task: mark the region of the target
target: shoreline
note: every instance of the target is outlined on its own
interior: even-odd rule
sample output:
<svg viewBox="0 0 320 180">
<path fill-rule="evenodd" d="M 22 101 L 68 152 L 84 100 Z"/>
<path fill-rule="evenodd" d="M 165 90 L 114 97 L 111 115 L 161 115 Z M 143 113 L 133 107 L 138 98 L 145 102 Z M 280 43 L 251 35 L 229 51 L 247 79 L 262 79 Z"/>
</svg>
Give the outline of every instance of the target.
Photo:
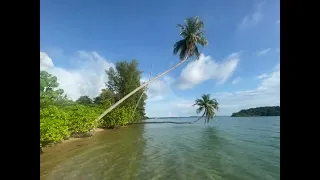
<svg viewBox="0 0 320 180">
<path fill-rule="evenodd" d="M 82 139 L 94 136 L 95 134 L 103 131 L 107 130 L 109 129 L 97 128 L 96 128 L 91 136 L 85 137 L 71 137 L 68 139 L 62 141 L 56 144 L 59 144 L 71 142 L 73 141 Z"/>
<path fill-rule="evenodd" d="M 114 128 L 97 128 L 93 130 L 92 131 L 88 137 L 88 135 L 75 137 L 70 137 L 67 139 L 61 141 L 57 143 L 49 145 L 44 147 L 40 147 L 40 155 L 43 154 L 45 154 L 46 149 L 49 149 L 54 147 L 58 145 L 67 144 L 75 141 L 79 141 L 84 139 L 87 138 L 91 137 L 104 131 L 113 130 L 115 130 L 119 128 L 123 128 L 129 126 L 129 125 L 144 124 L 144 123 L 139 122 L 141 123 L 129 123 L 125 125 L 121 126 L 118 126 Z"/>
<path fill-rule="evenodd" d="M 46 150 L 46 149 L 54 147 L 58 145 L 70 143 L 76 141 L 83 140 L 83 139 L 91 137 L 104 131 L 113 130 L 115 130 L 119 128 L 123 128 L 128 126 L 129 125 L 134 125 L 136 123 L 129 123 L 127 124 L 122 126 L 118 126 L 114 128 L 100 128 L 102 127 L 94 129 L 89 136 L 85 135 L 86 136 L 70 137 L 67 139 L 61 141 L 57 143 L 49 145 L 44 147 L 40 147 L 40 155 L 45 153 L 44 150 Z"/>
<path fill-rule="evenodd" d="M 96 128 L 92 134 L 91 136 L 79 137 L 71 137 L 67 139 L 63 140 L 62 141 L 52 145 L 40 148 L 40 155 L 45 153 L 44 151 L 49 148 L 51 148 L 61 144 L 65 144 L 70 143 L 72 142 L 81 140 L 87 138 L 91 137 L 97 134 L 98 133 L 109 130 L 110 130 L 112 129 L 102 128 Z"/>
</svg>

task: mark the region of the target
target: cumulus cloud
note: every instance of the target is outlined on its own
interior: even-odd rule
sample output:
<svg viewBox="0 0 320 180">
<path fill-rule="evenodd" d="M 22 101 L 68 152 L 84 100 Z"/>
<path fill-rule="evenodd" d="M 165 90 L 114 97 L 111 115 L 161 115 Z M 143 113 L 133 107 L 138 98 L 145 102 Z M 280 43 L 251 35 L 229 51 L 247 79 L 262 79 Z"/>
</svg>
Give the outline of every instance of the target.
<svg viewBox="0 0 320 180">
<path fill-rule="evenodd" d="M 236 84 L 240 82 L 242 80 L 241 77 L 236 77 L 232 82 L 232 84 Z"/>
<path fill-rule="evenodd" d="M 109 67 L 114 67 L 114 64 L 98 54 L 97 52 L 78 51 L 72 59 L 74 63 L 75 67 L 71 69 L 55 66 L 53 60 L 44 52 L 40 52 L 40 70 L 45 70 L 57 77 L 59 82 L 60 86 L 68 96 L 70 98 L 74 100 L 83 95 L 87 95 L 91 97 L 95 97 L 99 94 L 101 89 L 105 87 L 105 83 L 108 79 L 105 73 L 105 70 L 111 68 Z"/>
<path fill-rule="evenodd" d="M 262 79 L 267 77 L 269 76 L 265 73 L 263 74 L 262 74 L 257 77 L 258 79 Z"/>
<path fill-rule="evenodd" d="M 40 52 L 40 70 L 47 70 L 47 69 L 52 67 L 54 66 L 52 60 L 46 53 L 42 52 Z"/>
<path fill-rule="evenodd" d="M 189 89 L 205 81 L 210 80 L 215 80 L 219 82 L 217 83 L 223 83 L 229 79 L 230 78 L 237 67 L 239 60 L 239 54 L 237 53 L 232 53 L 225 61 L 221 62 L 217 62 L 210 57 L 211 56 L 206 56 L 202 54 L 201 55 L 198 61 L 191 61 L 182 71 L 178 80 L 177 83 L 178 88 L 183 90 L 185 89 Z"/>
<path fill-rule="evenodd" d="M 271 49 L 272 48 L 266 48 L 268 49 L 264 49 L 262 50 L 257 52 L 257 55 L 260 56 L 266 55 Z"/>
<path fill-rule="evenodd" d="M 219 103 L 220 110 L 217 113 L 217 115 L 230 115 L 234 112 L 244 109 L 255 107 L 264 106 L 271 106 L 280 105 L 280 64 L 277 64 L 271 73 L 266 73 L 261 75 L 259 80 L 261 81 L 257 87 L 252 89 L 248 89 L 243 91 L 227 92 L 219 92 L 211 93 L 211 98 L 216 98 Z M 148 102 L 146 108 L 150 117 L 156 117 L 163 116 L 161 117 L 172 116 L 189 116 L 196 115 L 196 107 L 193 107 L 194 101 L 197 97 L 181 98 L 175 95 L 171 95 L 169 98 L 160 100 L 156 102 Z"/>
<path fill-rule="evenodd" d="M 280 63 L 274 69 L 273 73 L 267 73 L 260 76 L 261 82 L 255 89 L 247 90 L 243 91 L 231 92 L 215 93 L 211 95 L 215 97 L 220 104 L 221 112 L 222 115 L 229 115 L 234 112 L 244 109 L 249 108 L 261 106 L 267 106 L 280 105 Z"/>
<path fill-rule="evenodd" d="M 182 116 L 186 116 L 193 115 L 195 112 L 195 107 L 191 106 L 194 104 L 194 100 L 187 100 L 179 97 L 175 95 L 170 95 L 170 97 L 168 98 L 157 101 L 148 102 L 146 106 L 147 113 L 148 115 L 146 116 L 155 117 L 163 117 Z"/>
<path fill-rule="evenodd" d="M 79 51 L 72 59 L 75 65 L 72 69 L 60 67 L 54 64 L 54 59 L 52 59 L 44 52 L 40 52 L 40 70 L 46 70 L 58 78 L 60 84 L 60 88 L 64 89 L 70 98 L 75 99 L 82 95 L 88 95 L 93 98 L 98 95 L 101 89 L 105 87 L 104 83 L 108 80 L 104 70 L 114 66 L 114 64 L 102 57 L 97 52 L 91 52 Z M 229 115 L 234 112 L 238 111 L 242 109 L 260 106 L 275 105 L 280 105 L 280 64 L 277 64 L 271 73 L 264 73 L 257 77 L 257 81 L 261 81 L 259 85 L 253 89 L 248 89 L 244 91 L 228 92 L 216 92 L 211 94 L 212 97 L 217 99 L 220 105 L 220 111 L 216 114 L 221 115 Z M 151 117 L 164 116 L 188 116 L 195 115 L 195 109 L 197 108 L 192 106 L 196 97 L 190 97 L 182 98 L 176 95 L 170 87 L 177 82 L 171 76 L 165 76 L 149 85 L 147 93 L 149 97 L 146 106 L 147 115 Z M 216 62 L 208 56 L 202 55 L 198 62 L 190 62 L 180 75 L 178 81 L 186 87 L 191 87 L 206 80 L 213 79 L 222 82 L 229 78 L 237 66 L 239 60 L 237 54 L 233 54 L 227 58 L 227 60 L 221 63 Z M 141 80 L 148 80 L 150 77 L 146 77 Z M 185 78 L 189 80 L 184 82 Z M 209 75 L 205 78 L 201 77 Z M 193 65 L 189 64 L 196 63 Z M 236 77 L 233 81 L 237 79 Z"/>
<path fill-rule="evenodd" d="M 263 16 L 262 9 L 265 3 L 265 1 L 262 1 L 254 5 L 253 11 L 245 16 L 242 20 L 240 24 L 238 25 L 238 29 L 242 30 L 243 29 L 250 28 L 255 26 L 262 20 Z"/>
<path fill-rule="evenodd" d="M 170 87 L 171 85 L 174 81 L 174 79 L 169 76 L 165 76 L 155 81 L 148 85 L 147 92 L 148 97 L 147 101 L 149 102 L 153 101 L 157 101 L 161 100 L 165 98 L 171 93 L 172 93 L 171 87 Z M 142 78 L 142 81 L 145 82 L 150 79 L 144 78 Z"/>
</svg>

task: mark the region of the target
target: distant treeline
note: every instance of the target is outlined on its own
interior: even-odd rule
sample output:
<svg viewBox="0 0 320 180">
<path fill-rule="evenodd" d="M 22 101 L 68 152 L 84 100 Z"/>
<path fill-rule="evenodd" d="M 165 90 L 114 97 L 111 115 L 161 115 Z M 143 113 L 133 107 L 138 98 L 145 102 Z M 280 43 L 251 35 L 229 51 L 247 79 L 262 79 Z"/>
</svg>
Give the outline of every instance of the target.
<svg viewBox="0 0 320 180">
<path fill-rule="evenodd" d="M 231 117 L 240 117 L 257 116 L 280 116 L 280 106 L 268 106 L 264 107 L 260 107 L 245 109 L 238 111 L 240 112 L 232 113 Z"/>
</svg>

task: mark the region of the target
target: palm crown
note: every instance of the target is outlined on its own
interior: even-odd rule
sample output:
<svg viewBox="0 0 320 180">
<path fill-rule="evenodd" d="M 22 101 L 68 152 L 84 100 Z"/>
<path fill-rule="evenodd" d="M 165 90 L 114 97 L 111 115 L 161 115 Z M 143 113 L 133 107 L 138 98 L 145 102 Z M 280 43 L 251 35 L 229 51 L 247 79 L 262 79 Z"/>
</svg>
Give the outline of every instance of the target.
<svg viewBox="0 0 320 180">
<path fill-rule="evenodd" d="M 203 32 L 204 25 L 203 21 L 200 20 L 198 16 L 196 16 L 191 18 L 187 18 L 185 21 L 185 25 L 178 24 L 178 26 L 181 30 L 180 35 L 183 39 L 175 43 L 173 53 L 175 54 L 179 53 L 179 56 L 181 60 L 185 60 L 189 58 L 190 57 L 194 57 L 195 59 L 199 59 L 200 55 L 199 48 L 198 50 L 197 44 L 199 44 L 202 46 L 208 45 L 208 41 L 203 37 L 204 31 Z"/>
<path fill-rule="evenodd" d="M 197 105 L 198 106 L 199 106 L 197 110 L 196 111 L 197 114 L 199 114 L 203 111 L 204 111 L 203 115 L 200 117 L 204 117 L 205 115 L 205 123 L 209 123 L 209 120 L 213 118 L 215 114 L 215 110 L 217 110 L 219 109 L 218 105 L 218 101 L 217 103 L 216 99 L 210 99 L 210 94 L 203 94 L 201 98 L 195 100 L 195 104 L 193 106 Z"/>
</svg>

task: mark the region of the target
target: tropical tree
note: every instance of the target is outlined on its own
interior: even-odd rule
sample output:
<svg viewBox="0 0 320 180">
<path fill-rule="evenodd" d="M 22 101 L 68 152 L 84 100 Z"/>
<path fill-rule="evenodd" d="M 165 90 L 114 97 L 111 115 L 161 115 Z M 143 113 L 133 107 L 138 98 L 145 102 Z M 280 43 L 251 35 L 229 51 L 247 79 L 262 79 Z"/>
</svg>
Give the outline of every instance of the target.
<svg viewBox="0 0 320 180">
<path fill-rule="evenodd" d="M 183 38 L 174 44 L 173 54 L 174 52 L 175 56 L 178 53 L 181 61 L 164 72 L 147 82 L 141 85 L 129 93 L 114 104 L 101 114 L 96 120 L 98 121 L 108 113 L 124 101 L 135 93 L 161 77 L 174 69 L 185 62 L 190 58 L 197 60 L 199 59 L 200 54 L 199 50 L 198 45 L 204 46 L 208 44 L 208 41 L 203 37 L 204 33 L 203 28 L 204 30 L 204 25 L 203 21 L 200 20 L 198 16 L 194 16 L 196 17 L 187 18 L 184 25 L 178 24 L 178 26 L 180 29 L 180 36 Z"/>
<path fill-rule="evenodd" d="M 84 105 L 92 105 L 93 103 L 92 99 L 88 96 L 81 96 L 76 100 L 76 104 L 77 103 Z"/>
<path fill-rule="evenodd" d="M 50 104 L 52 104 L 57 100 L 62 98 L 62 94 L 65 92 L 61 89 L 58 89 L 59 84 L 57 81 L 57 77 L 56 77 L 49 73 L 45 71 L 40 71 L 40 107 L 44 107 Z"/>
<path fill-rule="evenodd" d="M 194 123 L 198 121 L 202 118 L 205 117 L 205 123 L 209 123 L 209 120 L 213 119 L 213 118 L 215 114 L 215 110 L 219 110 L 218 103 L 216 100 L 217 99 L 210 99 L 210 94 L 203 94 L 201 98 L 195 100 L 195 104 L 192 106 L 198 106 L 198 108 L 196 111 L 197 114 L 199 114 L 202 112 L 203 112 L 202 116 L 197 120 L 192 123 Z"/>
<path fill-rule="evenodd" d="M 108 81 L 106 83 L 107 88 L 115 94 L 114 102 L 116 102 L 129 93 L 133 90 L 142 85 L 141 78 L 142 73 L 138 68 L 138 60 L 133 60 L 131 61 L 120 61 L 116 63 L 115 70 L 112 66 L 109 70 L 106 71 L 108 77 Z M 143 88 L 137 93 L 133 95 L 126 100 L 126 103 L 121 105 L 134 107 L 137 112 L 133 118 L 133 119 L 137 120 L 139 119 L 143 119 L 145 115 L 145 101 L 147 98 L 147 94 L 143 93 L 145 88 Z"/>
</svg>

